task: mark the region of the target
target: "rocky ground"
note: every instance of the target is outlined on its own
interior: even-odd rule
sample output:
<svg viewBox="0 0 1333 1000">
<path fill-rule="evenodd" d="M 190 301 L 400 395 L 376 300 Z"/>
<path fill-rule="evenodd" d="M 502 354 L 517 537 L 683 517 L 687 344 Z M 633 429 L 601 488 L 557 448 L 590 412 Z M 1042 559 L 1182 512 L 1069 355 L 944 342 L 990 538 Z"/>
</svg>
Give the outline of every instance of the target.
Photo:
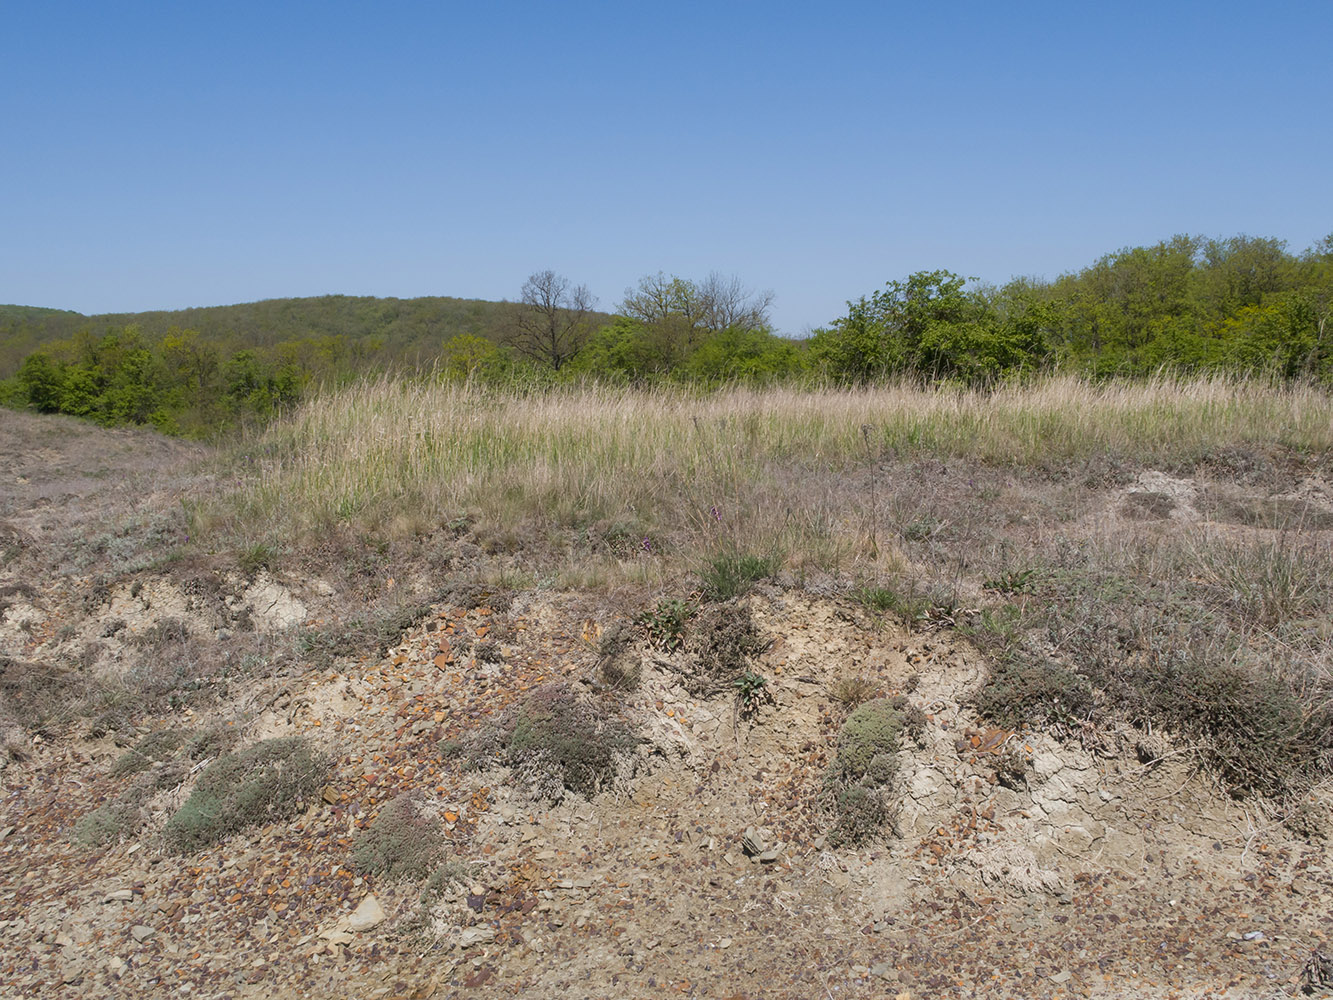
<svg viewBox="0 0 1333 1000">
<path fill-rule="evenodd" d="M 482 995 L 537 997 L 1270 997 L 1298 995 L 1313 951 L 1331 948 L 1333 879 L 1317 821 L 1299 835 L 1256 799 L 1234 800 L 1215 787 L 1186 748 L 1138 731 L 1004 731 L 984 724 L 967 705 L 986 662 L 947 622 L 904 629 L 840 597 L 770 584 L 745 599 L 767 646 L 755 664 L 768 694 L 745 713 L 730 692 L 709 699 L 688 693 L 684 659 L 635 637 L 620 650 L 642 673 L 632 691 L 606 690 L 599 667 L 608 632 L 626 624 L 624 606 L 606 595 L 478 588 L 441 594 L 384 644 L 349 654 L 298 639 L 329 634 L 348 614 L 347 581 L 204 565 L 136 565 L 113 578 L 103 571 L 108 551 L 134 553 L 180 528 L 171 515 L 183 492 L 210 488 L 206 473 L 178 471 L 198 455 L 172 442 L 110 434 L 78 460 L 87 473 L 70 478 L 66 438 L 35 423 L 8 428 L 7 450 L 23 458 L 4 486 L 4 595 L 0 650 L 8 663 L 106 675 L 142 669 L 143 635 L 161 640 L 163 622 L 183 622 L 219 674 L 253 660 L 271 668 L 234 674 L 216 698 L 181 701 L 126 728 L 81 721 L 42 737 L 9 725 L 0 804 L 0 991 L 10 996 L 387 997 Z M 73 842 L 74 824 L 127 787 L 112 769 L 134 739 L 161 728 L 200 731 L 213 724 L 233 729 L 240 744 L 282 735 L 308 736 L 335 759 L 327 785 L 294 821 L 261 826 L 191 855 L 168 852 L 158 834 L 194 777 L 157 792 L 136 835 L 97 849 Z M 506 769 L 471 770 L 445 748 L 477 731 L 527 692 L 560 680 L 622 712 L 646 738 L 614 784 L 590 799 L 571 793 L 552 805 Z M 901 755 L 894 833 L 866 849 L 832 849 L 820 789 L 846 709 L 830 695 L 840 680 L 860 676 L 922 710 L 926 729 Z M 424 905 L 420 886 L 370 877 L 351 864 L 355 839 L 387 802 L 408 791 L 446 835 L 461 878 Z M 81 554 L 121 496 L 133 498 L 137 528 L 110 534 L 101 554 Z M 1173 479 L 1135 488 L 1170 497 Z"/>
</svg>

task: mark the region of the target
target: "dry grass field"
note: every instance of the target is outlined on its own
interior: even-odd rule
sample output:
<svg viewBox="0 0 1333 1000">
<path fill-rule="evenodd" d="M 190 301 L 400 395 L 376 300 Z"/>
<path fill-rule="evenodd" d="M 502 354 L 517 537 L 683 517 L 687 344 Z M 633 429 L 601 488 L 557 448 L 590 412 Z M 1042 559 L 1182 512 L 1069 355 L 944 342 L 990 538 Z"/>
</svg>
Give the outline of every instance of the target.
<svg viewBox="0 0 1333 1000">
<path fill-rule="evenodd" d="M 1333 819 L 1333 397 L 1319 387 L 1222 380 L 1093 384 L 1060 377 L 986 392 L 902 385 L 860 390 L 495 390 L 387 379 L 320 396 L 263 432 L 211 452 L 154 436 L 0 413 L 0 443 L 14 458 L 0 501 L 0 714 L 5 750 L 0 828 L 0 987 L 17 995 L 144 995 L 189 984 L 191 996 L 455 995 L 590 996 L 1280 996 L 1317 988 L 1333 900 L 1326 845 Z"/>
</svg>

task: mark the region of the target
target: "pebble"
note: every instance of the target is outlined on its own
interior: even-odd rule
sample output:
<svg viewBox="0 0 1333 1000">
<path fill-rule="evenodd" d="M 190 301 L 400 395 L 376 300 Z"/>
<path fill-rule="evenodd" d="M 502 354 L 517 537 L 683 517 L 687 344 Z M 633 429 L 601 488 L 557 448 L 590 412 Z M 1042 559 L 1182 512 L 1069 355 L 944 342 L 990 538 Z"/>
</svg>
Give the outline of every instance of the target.
<svg viewBox="0 0 1333 1000">
<path fill-rule="evenodd" d="M 130 928 L 130 934 L 137 942 L 142 943 L 157 933 L 154 928 L 141 924 L 137 924 Z"/>
</svg>

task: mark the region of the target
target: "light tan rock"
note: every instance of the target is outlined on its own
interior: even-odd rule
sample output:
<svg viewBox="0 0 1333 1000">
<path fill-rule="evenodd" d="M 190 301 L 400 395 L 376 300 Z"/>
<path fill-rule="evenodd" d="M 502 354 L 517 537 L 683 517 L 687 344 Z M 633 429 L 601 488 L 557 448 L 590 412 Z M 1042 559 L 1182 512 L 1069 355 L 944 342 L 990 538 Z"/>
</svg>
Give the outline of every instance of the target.
<svg viewBox="0 0 1333 1000">
<path fill-rule="evenodd" d="M 358 933 L 372 928 L 383 922 L 388 917 L 373 894 L 366 896 L 351 915 L 349 919 L 348 928 L 352 931 Z"/>
</svg>

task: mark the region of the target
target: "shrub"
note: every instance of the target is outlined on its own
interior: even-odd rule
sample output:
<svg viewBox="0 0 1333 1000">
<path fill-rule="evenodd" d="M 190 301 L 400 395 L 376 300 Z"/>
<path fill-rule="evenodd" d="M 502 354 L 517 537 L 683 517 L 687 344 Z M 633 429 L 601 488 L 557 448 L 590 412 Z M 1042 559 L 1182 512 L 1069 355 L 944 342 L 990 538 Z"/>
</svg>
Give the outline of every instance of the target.
<svg viewBox="0 0 1333 1000">
<path fill-rule="evenodd" d="M 904 723 L 904 714 L 887 699 L 876 699 L 862 705 L 850 714 L 840 730 L 835 768 L 840 779 L 850 782 L 882 785 L 892 780 L 897 768 L 897 752 Z"/>
<path fill-rule="evenodd" d="M 330 767 L 328 759 L 314 751 L 303 737 L 287 737 L 266 740 L 233 754 L 224 754 L 203 770 L 189 798 L 169 820 L 163 833 L 170 848 L 186 853 L 205 847 L 243 829 L 297 815 L 306 799 L 322 785 Z"/>
<path fill-rule="evenodd" d="M 1268 672 L 1269 666 L 1254 666 L 1204 644 L 1168 658 L 1139 660 L 1115 672 L 1098 672 L 1096 679 L 1106 688 L 1107 699 L 1136 724 L 1150 721 L 1170 728 L 1201 743 L 1204 757 L 1234 793 L 1285 794 L 1311 782 L 1325 767 L 1333 749 L 1333 716 L 1326 707 L 1308 705 L 1281 679 Z"/>
<path fill-rule="evenodd" d="M 837 818 L 829 837 L 834 846 L 856 846 L 875 836 L 883 827 L 890 815 L 884 790 L 897 774 L 899 750 L 904 737 L 914 735 L 924 727 L 924 714 L 901 698 L 878 698 L 863 704 L 850 714 L 839 732 L 836 758 L 825 779 L 825 789 Z"/>
<path fill-rule="evenodd" d="M 620 760 L 636 746 L 639 740 L 625 723 L 609 718 L 601 706 L 580 699 L 571 687 L 555 682 L 536 689 L 526 699 L 503 714 L 489 730 L 473 740 L 469 748 L 470 762 L 480 767 L 491 761 L 512 767 L 540 797 L 557 802 L 567 789 L 591 797 L 616 775 Z"/>
<path fill-rule="evenodd" d="M 352 852 L 353 865 L 367 873 L 395 880 L 416 881 L 425 879 L 444 864 L 447 843 L 436 822 L 424 816 L 409 796 L 401 794 L 385 805 L 367 830 L 358 836 Z"/>
<path fill-rule="evenodd" d="M 1049 722 L 1066 723 L 1086 719 L 1092 714 L 1095 702 L 1092 687 L 1085 678 L 1052 661 L 1037 657 L 1027 658 L 1017 653 L 1003 657 L 993 665 L 987 679 L 974 697 L 974 703 L 980 714 L 1008 728 L 1016 729 L 1026 725 L 1038 725 Z"/>
<path fill-rule="evenodd" d="M 99 807 L 76 822 L 73 828 L 72 837 L 79 844 L 86 847 L 101 847 L 133 836 L 144 823 L 143 811 L 140 803 L 126 798 L 118 798 Z"/>
</svg>

